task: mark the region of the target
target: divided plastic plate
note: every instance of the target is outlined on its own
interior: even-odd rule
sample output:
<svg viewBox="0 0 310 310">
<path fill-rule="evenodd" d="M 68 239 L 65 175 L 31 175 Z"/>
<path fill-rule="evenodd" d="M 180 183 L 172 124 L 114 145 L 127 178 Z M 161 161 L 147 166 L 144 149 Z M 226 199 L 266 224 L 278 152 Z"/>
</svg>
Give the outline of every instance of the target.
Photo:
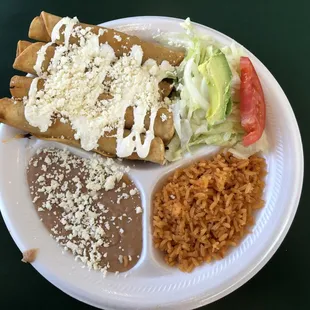
<svg viewBox="0 0 310 310">
<path fill-rule="evenodd" d="M 39 146 L 56 146 L 51 143 L 21 139 L 0 144 L 0 207 L 6 224 L 19 249 L 23 251 L 32 248 L 39 248 L 39 253 L 33 265 L 46 279 L 66 293 L 79 300 L 99 308 L 110 309 L 186 309 L 195 308 L 212 302 L 232 292 L 254 276 L 268 261 L 282 242 L 291 224 L 298 206 L 303 180 L 303 152 L 299 130 L 291 107 L 283 91 L 273 76 L 255 56 L 248 52 L 260 77 L 267 102 L 267 136 L 271 147 L 269 153 L 265 155 L 268 167 L 267 185 L 264 194 L 266 205 L 257 215 L 255 225 L 251 234 L 246 237 L 239 246 L 231 250 L 228 256 L 222 260 L 207 264 L 187 274 L 166 266 L 152 245 L 151 226 L 151 197 L 157 183 L 178 166 L 187 165 L 190 161 L 209 156 L 219 150 L 215 148 L 202 148 L 193 156 L 188 156 L 181 161 L 164 167 L 143 163 L 139 163 L 132 167 L 130 174 L 141 192 L 143 207 L 144 242 L 142 255 L 138 264 L 129 272 L 116 276 L 112 274 L 103 279 L 101 272 L 89 271 L 76 261 L 70 253 L 63 253 L 62 249 L 51 237 L 40 221 L 32 204 L 26 182 L 25 169 L 28 159 Z M 163 17 L 132 17 L 102 24 L 146 39 L 160 31 L 182 31 L 180 24 L 181 20 Z M 233 40 L 216 31 L 204 26 L 196 25 L 199 31 L 212 36 L 227 46 Z M 16 129 L 0 125 L 0 140 L 8 139 L 17 133 Z M 90 156 L 85 151 L 69 148 L 73 152 L 82 156 Z"/>
</svg>

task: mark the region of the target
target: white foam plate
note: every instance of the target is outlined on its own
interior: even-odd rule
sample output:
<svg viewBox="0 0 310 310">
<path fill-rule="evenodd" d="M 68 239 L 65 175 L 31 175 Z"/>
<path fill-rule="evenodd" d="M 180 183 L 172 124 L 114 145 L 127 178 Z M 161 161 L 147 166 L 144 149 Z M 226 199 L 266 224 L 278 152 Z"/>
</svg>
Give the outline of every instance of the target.
<svg viewBox="0 0 310 310">
<path fill-rule="evenodd" d="M 260 77 L 266 98 L 267 110 L 267 124 L 266 131 L 271 148 L 266 157 L 268 168 L 267 184 L 264 194 L 266 205 L 257 215 L 253 232 L 245 238 L 239 246 L 233 249 L 227 257 L 222 260 L 208 264 L 196 269 L 189 275 L 166 266 L 152 246 L 150 218 L 151 214 L 151 196 L 158 180 L 180 165 L 215 152 L 217 148 L 207 150 L 202 148 L 196 155 L 169 166 L 163 167 L 141 163 L 132 168 L 130 175 L 136 183 L 141 192 L 144 210 L 143 219 L 144 230 L 143 235 L 144 239 L 143 252 L 139 262 L 128 274 L 113 275 L 103 278 L 101 273 L 81 268 L 81 264 L 75 261 L 69 253 L 62 254 L 62 250 L 51 237 L 40 221 L 32 204 L 26 182 L 25 171 L 26 164 L 34 149 L 40 146 L 56 145 L 40 141 L 16 140 L 6 143 L 0 143 L 0 207 L 6 224 L 19 249 L 23 251 L 32 248 L 40 248 L 39 254 L 33 265 L 46 279 L 66 293 L 84 302 L 100 308 L 109 309 L 180 309 L 188 309 L 205 305 L 226 295 L 238 288 L 256 274 L 272 256 L 283 240 L 293 220 L 299 201 L 303 178 L 303 152 L 299 130 L 291 107 L 283 91 L 273 76 L 255 56 L 248 52 Z M 181 31 L 180 20 L 166 17 L 134 17 L 107 22 L 103 25 L 145 38 L 157 33 L 158 29 L 162 31 Z M 208 27 L 197 25 L 199 31 L 210 35 L 227 46 L 232 39 Z M 0 129 L 0 141 L 12 137 L 18 132 L 14 129 L 1 124 Z M 68 148 L 75 153 L 87 156 L 86 152 Z"/>
</svg>

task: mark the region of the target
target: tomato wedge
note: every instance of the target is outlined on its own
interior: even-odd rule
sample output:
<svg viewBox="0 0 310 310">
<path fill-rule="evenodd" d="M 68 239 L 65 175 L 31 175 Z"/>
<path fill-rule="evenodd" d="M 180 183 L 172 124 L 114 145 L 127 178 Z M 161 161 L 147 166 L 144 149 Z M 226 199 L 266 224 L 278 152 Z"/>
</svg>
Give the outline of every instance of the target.
<svg viewBox="0 0 310 310">
<path fill-rule="evenodd" d="M 260 81 L 253 65 L 251 61 L 248 57 L 241 57 L 240 60 L 241 82 L 240 89 L 240 104 L 241 124 L 246 133 L 246 134 L 243 138 L 243 145 L 248 146 L 254 143 L 259 140 L 263 133 L 265 127 L 266 119 L 266 108 L 263 90 Z"/>
</svg>

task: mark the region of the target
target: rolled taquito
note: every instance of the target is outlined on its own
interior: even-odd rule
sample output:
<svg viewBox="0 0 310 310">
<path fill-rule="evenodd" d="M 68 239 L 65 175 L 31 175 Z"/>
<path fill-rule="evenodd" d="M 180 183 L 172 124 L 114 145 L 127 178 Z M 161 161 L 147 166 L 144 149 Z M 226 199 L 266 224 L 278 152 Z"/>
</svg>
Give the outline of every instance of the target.
<svg viewBox="0 0 310 310">
<path fill-rule="evenodd" d="M 161 138 L 166 145 L 170 142 L 175 132 L 173 120 L 172 113 L 165 108 L 160 108 L 157 113 L 155 120 L 154 127 L 154 135 Z M 10 91 L 12 96 L 17 100 L 27 96 L 33 79 L 32 77 L 20 76 L 12 76 L 10 83 Z M 131 129 L 134 123 L 133 107 L 129 107 L 126 111 L 125 118 L 125 129 Z M 170 93 L 171 89 L 171 85 L 163 80 L 160 87 L 164 97 Z M 144 124 L 146 129 L 149 129 L 150 121 L 150 117 L 147 113 Z M 44 80 L 39 78 L 37 88 L 39 90 L 44 88 Z M 101 94 L 99 99 L 108 99 L 112 97 L 107 94 Z"/>
<path fill-rule="evenodd" d="M 44 43 L 40 42 L 34 43 L 27 41 L 19 40 L 17 46 L 16 57 L 13 64 L 13 68 L 24 72 L 32 74 L 36 74 L 34 67 L 36 63 L 37 59 L 37 53 Z M 13 94 L 11 95 L 17 98 L 27 96 L 30 86 L 31 82 L 22 81 L 22 79 L 27 77 L 20 77 L 14 76 L 13 79 L 17 78 L 13 82 L 15 85 L 15 89 L 22 92 L 21 94 Z M 166 80 L 164 80 L 159 83 L 159 87 L 162 99 L 169 96 L 172 90 L 173 86 L 171 83 Z M 50 46 L 47 50 L 44 61 L 41 68 L 42 72 L 47 71 L 49 63 L 53 57 L 55 52 L 55 46 Z M 23 84 L 24 85 L 29 87 L 28 88 L 24 88 Z"/>
<path fill-rule="evenodd" d="M 72 128 L 69 123 L 63 123 L 56 119 L 54 123 L 50 126 L 46 132 L 42 132 L 36 127 L 30 125 L 25 118 L 24 111 L 24 104 L 20 101 L 15 102 L 11 99 L 7 98 L 2 98 L 0 101 L 0 122 L 5 124 L 27 132 L 40 139 L 52 141 L 57 141 L 57 142 L 77 147 L 81 147 L 79 141 L 74 138 L 75 131 Z M 152 141 L 149 153 L 147 157 L 142 159 L 135 153 L 128 157 L 128 159 L 137 160 L 144 160 L 160 164 L 164 163 L 165 146 L 161 138 L 155 137 Z M 98 140 L 98 148 L 93 150 L 93 151 L 105 156 L 112 157 L 116 157 L 116 138 L 113 136 L 116 132 L 110 132 Z M 125 129 L 124 136 L 126 136 L 131 132 Z M 142 140 L 143 142 L 143 135 Z"/>
<path fill-rule="evenodd" d="M 37 74 L 35 69 L 34 68 L 35 65 L 37 60 L 38 54 L 38 52 L 45 43 L 41 42 L 37 42 L 29 45 L 21 51 L 15 59 L 13 66 L 14 69 L 19 70 L 23 72 L 28 73 L 35 75 Z M 55 46 L 50 45 L 47 49 L 45 55 L 44 60 L 41 67 L 42 72 L 46 72 L 50 63 L 51 59 L 54 57 L 55 51 Z"/>
<path fill-rule="evenodd" d="M 31 84 L 33 80 L 33 77 L 15 75 L 11 78 L 10 83 L 10 89 L 11 95 L 17 99 L 17 100 L 26 96 L 28 96 L 29 91 Z M 169 96 L 174 85 L 164 80 L 159 83 L 159 89 L 161 96 L 162 99 Z M 44 88 L 44 79 L 39 79 L 37 89 L 40 90 Z M 109 94 L 103 94 L 101 98 L 98 99 L 104 99 L 109 98 Z"/>
<path fill-rule="evenodd" d="M 108 43 L 114 50 L 117 57 L 121 56 L 128 53 L 133 45 L 140 45 L 144 53 L 143 57 L 143 61 L 152 58 L 159 64 L 165 60 L 174 65 L 179 65 L 184 57 L 184 52 L 173 50 L 152 42 L 146 42 L 135 36 L 128 35 L 124 33 L 111 29 L 103 27 L 81 23 L 77 23 L 75 27 L 81 26 L 82 28 L 91 27 L 91 32 L 98 34 L 100 29 L 104 29 L 104 33 L 99 38 L 100 43 Z M 28 34 L 29 38 L 45 42 L 51 41 L 51 35 L 54 27 L 62 18 L 43 11 L 38 17 L 35 17 L 31 23 Z M 59 39 L 54 42 L 59 45 L 64 44 L 64 25 L 59 30 Z M 78 37 L 71 36 L 69 42 L 72 43 L 78 43 Z"/>
<path fill-rule="evenodd" d="M 37 54 L 40 49 L 45 43 L 39 42 L 33 43 L 26 41 L 22 41 L 20 40 L 17 45 L 16 57 L 13 64 L 13 68 L 20 71 L 31 74 L 36 75 L 36 72 L 34 68 L 37 60 Z M 51 61 L 54 56 L 55 52 L 55 46 L 49 46 L 46 51 L 43 63 L 42 62 L 41 71 L 46 72 Z M 172 88 L 172 84 L 164 80 L 159 83 L 159 87 L 162 97 L 163 98 L 167 97 L 171 92 Z M 15 96 L 18 97 L 22 97 L 27 95 L 29 88 L 25 90 L 25 94 L 22 96 Z"/>
<path fill-rule="evenodd" d="M 23 40 L 19 40 L 17 44 L 16 55 L 17 58 L 21 52 L 22 53 L 26 48 L 32 44 L 32 42 L 27 41 Z"/>
</svg>

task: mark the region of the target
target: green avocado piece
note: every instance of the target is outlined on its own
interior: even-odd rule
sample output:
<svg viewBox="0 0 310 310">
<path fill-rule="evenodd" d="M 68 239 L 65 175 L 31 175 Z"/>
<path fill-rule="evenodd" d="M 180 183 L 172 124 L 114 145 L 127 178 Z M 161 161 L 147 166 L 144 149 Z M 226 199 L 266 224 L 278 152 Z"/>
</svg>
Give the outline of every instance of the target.
<svg viewBox="0 0 310 310">
<path fill-rule="evenodd" d="M 231 87 L 232 77 L 232 73 L 226 58 L 223 52 L 219 49 L 213 46 L 207 46 L 207 57 L 206 61 L 201 64 L 198 68 L 208 84 L 210 106 L 207 112 L 206 118 L 209 126 L 213 126 L 220 123 L 224 121 L 231 112 L 232 108 Z"/>
</svg>

